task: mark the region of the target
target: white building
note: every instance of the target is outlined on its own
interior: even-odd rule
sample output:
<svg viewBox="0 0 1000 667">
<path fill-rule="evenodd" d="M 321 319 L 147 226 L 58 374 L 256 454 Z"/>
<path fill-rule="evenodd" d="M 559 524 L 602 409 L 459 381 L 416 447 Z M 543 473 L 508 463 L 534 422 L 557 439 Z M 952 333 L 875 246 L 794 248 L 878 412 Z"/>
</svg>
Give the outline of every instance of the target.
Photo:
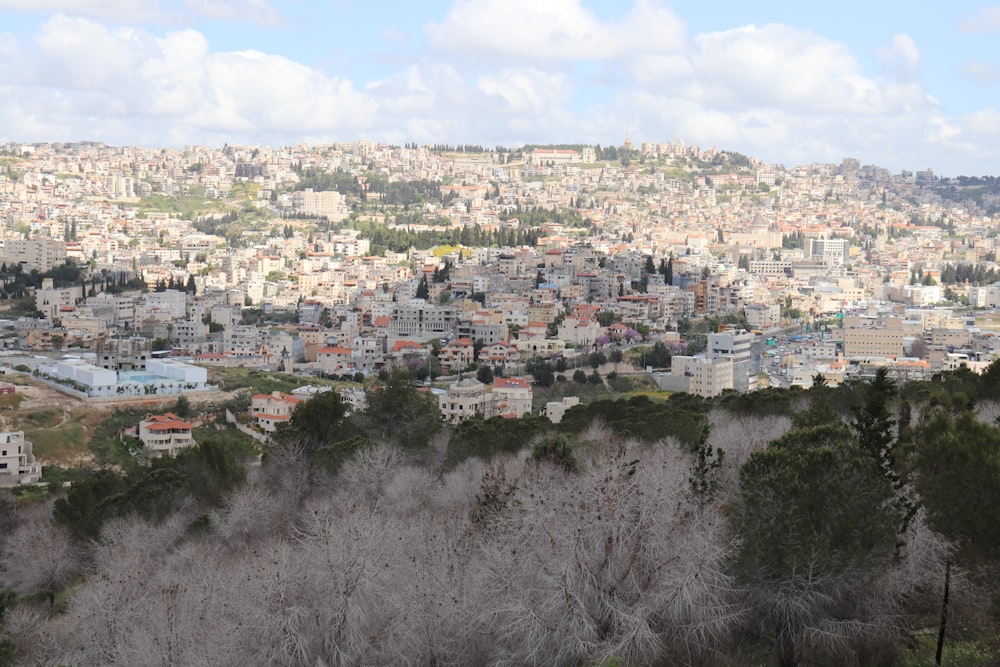
<svg viewBox="0 0 1000 667">
<path fill-rule="evenodd" d="M 704 356 L 674 356 L 671 360 L 671 373 L 654 374 L 654 379 L 662 390 L 676 392 L 685 392 L 705 397 L 715 396 L 728 389 L 733 389 L 733 360 L 725 358 L 710 359 Z"/>
<path fill-rule="evenodd" d="M 16 431 L 12 432 L 0 432 L 0 487 L 13 486 L 24 483 L 33 483 L 39 481 L 41 474 L 41 466 L 35 460 L 32 451 L 32 443 L 25 440 L 23 431 Z"/>
<path fill-rule="evenodd" d="M 706 356 L 710 359 L 730 359 L 733 363 L 733 369 L 732 388 L 737 391 L 743 393 L 756 389 L 756 377 L 753 373 L 752 346 L 755 337 L 753 333 L 743 330 L 707 334 Z"/>
<path fill-rule="evenodd" d="M 544 414 L 552 423 L 560 423 L 567 410 L 579 404 L 580 400 L 578 396 L 565 396 L 562 401 L 551 401 L 546 403 Z"/>
<path fill-rule="evenodd" d="M 169 359 L 149 359 L 146 365 L 146 369 L 150 372 L 162 377 L 184 383 L 199 384 L 207 383 L 207 369 L 189 364 Z"/>
</svg>

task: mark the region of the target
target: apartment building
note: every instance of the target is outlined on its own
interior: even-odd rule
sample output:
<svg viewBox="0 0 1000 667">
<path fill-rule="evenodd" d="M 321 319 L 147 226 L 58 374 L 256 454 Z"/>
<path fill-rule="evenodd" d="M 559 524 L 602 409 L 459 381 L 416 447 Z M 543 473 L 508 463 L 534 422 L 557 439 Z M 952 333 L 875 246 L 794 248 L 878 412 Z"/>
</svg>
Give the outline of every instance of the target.
<svg viewBox="0 0 1000 667">
<path fill-rule="evenodd" d="M 705 397 L 715 396 L 728 389 L 733 389 L 733 360 L 726 358 L 710 359 L 704 356 L 674 356 L 671 360 L 671 372 L 654 375 L 654 379 L 663 391 L 685 392 Z"/>
<path fill-rule="evenodd" d="M 754 334 L 744 330 L 713 333 L 707 334 L 707 342 L 706 355 L 710 360 L 723 359 L 731 359 L 733 370 L 732 387 L 735 391 L 743 393 L 756 389 L 756 376 L 753 371 L 752 344 L 754 340 Z"/>
<path fill-rule="evenodd" d="M 152 415 L 140 422 L 138 431 L 140 440 L 144 446 L 158 455 L 175 455 L 181 450 L 196 444 L 192 435 L 193 427 L 192 423 L 182 419 L 173 413 L 166 413 L 161 415 Z"/>
<path fill-rule="evenodd" d="M 405 337 L 422 342 L 441 337 L 453 332 L 457 324 L 458 313 L 455 308 L 431 305 L 421 299 L 415 299 L 405 304 L 397 304 L 393 311 L 392 319 L 389 331 L 392 338 Z"/>
<path fill-rule="evenodd" d="M 0 487 L 7 487 L 25 483 L 33 483 L 39 481 L 41 477 L 41 466 L 36 462 L 32 452 L 32 443 L 25 440 L 23 431 L 15 431 L 11 432 L 0 432 Z"/>
<path fill-rule="evenodd" d="M 151 342 L 148 338 L 134 336 L 129 338 L 100 340 L 97 345 L 97 365 L 106 370 L 145 370 L 151 354 Z"/>
<path fill-rule="evenodd" d="M 35 269 L 44 273 L 59 265 L 64 264 L 66 260 L 66 246 L 64 241 L 48 238 L 37 238 L 33 239 L 5 239 L 0 255 L 0 260 L 9 265 L 14 264 L 20 264 L 27 270 Z"/>
<path fill-rule="evenodd" d="M 323 216 L 332 221 L 340 221 L 347 217 L 349 210 L 342 195 L 336 191 L 327 191 L 315 192 L 311 189 L 306 189 L 292 194 L 292 206 L 302 213 Z"/>
</svg>

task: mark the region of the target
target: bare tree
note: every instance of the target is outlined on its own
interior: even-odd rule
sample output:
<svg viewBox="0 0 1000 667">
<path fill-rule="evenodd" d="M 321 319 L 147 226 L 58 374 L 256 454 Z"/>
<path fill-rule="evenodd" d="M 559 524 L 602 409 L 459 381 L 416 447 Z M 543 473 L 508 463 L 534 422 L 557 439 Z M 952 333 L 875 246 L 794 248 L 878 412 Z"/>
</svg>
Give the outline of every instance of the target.
<svg viewBox="0 0 1000 667">
<path fill-rule="evenodd" d="M 42 590 L 57 591 L 82 572 L 85 564 L 86 550 L 79 545 L 66 530 L 46 520 L 24 521 L 11 532 L 3 542 L 1 563 L 3 584 L 21 594 L 30 594 Z"/>
<path fill-rule="evenodd" d="M 612 442 L 599 449 L 578 476 L 571 476 L 550 465 L 534 465 L 517 478 L 516 497 L 507 507 L 501 529 L 482 545 L 487 589 L 495 603 L 480 619 L 481 627 L 496 641 L 496 659 L 502 664 L 560 664 L 618 658 L 641 664 L 667 659 L 681 663 L 698 661 L 722 644 L 732 615 L 739 612 L 732 602 L 735 590 L 725 570 L 731 553 L 724 522 L 716 506 L 700 508 L 688 502 L 687 457 L 675 444 L 652 447 Z"/>
</svg>

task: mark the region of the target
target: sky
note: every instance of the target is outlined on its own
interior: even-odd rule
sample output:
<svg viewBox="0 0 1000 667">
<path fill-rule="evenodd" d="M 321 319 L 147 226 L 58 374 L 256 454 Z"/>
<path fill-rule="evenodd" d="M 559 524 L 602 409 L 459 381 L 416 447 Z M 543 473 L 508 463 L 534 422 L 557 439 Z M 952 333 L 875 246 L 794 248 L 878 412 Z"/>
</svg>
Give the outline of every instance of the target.
<svg viewBox="0 0 1000 667">
<path fill-rule="evenodd" d="M 0 0 L 0 142 L 102 141 L 109 144 L 166 147 L 235 144 L 277 146 L 363 139 L 398 144 L 406 142 L 519 146 L 528 143 L 622 144 L 681 139 L 688 145 L 736 151 L 784 166 L 852 158 L 898 171 L 930 168 L 940 175 L 1000 175 L 1000 4 L 957 0 L 923 9 L 918 3 L 893 0 L 822 3 L 783 0 L 692 2 L 647 0 Z"/>
</svg>

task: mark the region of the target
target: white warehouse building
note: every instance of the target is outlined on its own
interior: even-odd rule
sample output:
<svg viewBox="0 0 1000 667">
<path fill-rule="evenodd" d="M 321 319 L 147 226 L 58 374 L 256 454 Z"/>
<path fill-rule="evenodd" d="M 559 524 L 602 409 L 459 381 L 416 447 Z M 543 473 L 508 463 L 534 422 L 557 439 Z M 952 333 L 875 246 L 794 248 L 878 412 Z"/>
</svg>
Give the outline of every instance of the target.
<svg viewBox="0 0 1000 667">
<path fill-rule="evenodd" d="M 146 370 L 157 375 L 174 380 L 186 383 L 204 384 L 208 381 L 207 369 L 189 364 L 169 359 L 149 359 L 146 366 Z"/>
<path fill-rule="evenodd" d="M 71 358 L 58 361 L 55 366 L 53 374 L 57 377 L 73 381 L 88 387 L 112 386 L 118 383 L 117 371 L 105 369 L 80 359 Z"/>
</svg>

